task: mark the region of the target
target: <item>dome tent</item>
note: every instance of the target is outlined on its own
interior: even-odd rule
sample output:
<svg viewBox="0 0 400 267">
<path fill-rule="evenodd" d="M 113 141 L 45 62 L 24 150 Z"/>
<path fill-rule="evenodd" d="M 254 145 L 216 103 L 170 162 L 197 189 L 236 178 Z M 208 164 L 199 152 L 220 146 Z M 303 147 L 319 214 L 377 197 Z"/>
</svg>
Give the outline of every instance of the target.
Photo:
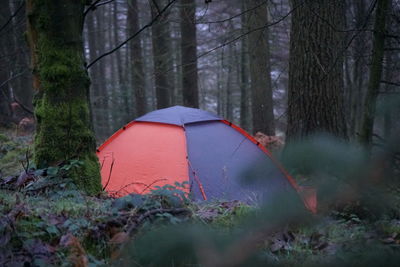
<svg viewBox="0 0 400 267">
<path fill-rule="evenodd" d="M 179 183 L 188 182 L 191 195 L 196 200 L 222 199 L 227 200 L 239 200 L 247 202 L 266 200 L 279 196 L 290 196 L 299 199 L 300 188 L 268 151 L 241 128 L 211 113 L 198 109 L 176 106 L 168 108 L 157 110 L 140 117 L 129 123 L 115 133 L 98 148 L 97 153 L 101 166 L 102 183 L 108 193 L 118 197 L 133 193 L 141 194 L 147 193 L 156 186 Z M 247 176 L 253 178 L 253 182 L 244 182 Z M 306 206 L 310 205 L 305 201 Z"/>
</svg>

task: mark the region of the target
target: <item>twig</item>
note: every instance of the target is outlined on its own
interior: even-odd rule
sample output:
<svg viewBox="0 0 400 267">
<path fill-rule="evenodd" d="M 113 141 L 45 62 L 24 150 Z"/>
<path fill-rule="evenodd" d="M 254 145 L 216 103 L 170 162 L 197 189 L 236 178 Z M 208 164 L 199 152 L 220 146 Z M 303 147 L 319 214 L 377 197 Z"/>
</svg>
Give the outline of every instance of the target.
<svg viewBox="0 0 400 267">
<path fill-rule="evenodd" d="M 156 1 L 155 0 L 151 0 L 151 2 L 154 6 L 157 11 L 158 14 L 160 14 L 160 12 L 161 12 L 159 7 Z"/>
<path fill-rule="evenodd" d="M 26 174 L 28 174 L 29 167 L 30 163 L 29 156 L 29 149 L 28 147 L 25 153 L 25 157 L 26 161 L 26 164 L 27 162 L 26 167 L 23 161 L 21 161 L 21 164 Z"/>
<path fill-rule="evenodd" d="M 241 16 L 256 9 L 265 4 L 270 0 L 266 0 L 251 8 L 237 14 L 225 19 L 214 21 L 196 21 L 195 24 L 212 24 L 223 23 L 233 19 Z"/>
<path fill-rule="evenodd" d="M 1 32 L 12 20 L 20 11 L 24 5 L 25 3 L 25 1 L 21 1 L 21 3 L 17 10 L 13 13 L 5 23 L 5 24 L 2 25 L 4 26 L 1 26 L 0 31 Z"/>
<path fill-rule="evenodd" d="M 14 96 L 13 99 L 16 103 L 20 105 L 22 109 L 23 109 L 27 112 L 32 115 L 34 115 L 34 111 L 33 111 L 27 107 L 22 103 Z"/>
<path fill-rule="evenodd" d="M 84 12 L 83 17 L 85 18 L 86 16 L 90 11 L 95 9 L 96 8 L 96 4 L 100 2 L 102 0 L 97 0 L 93 2 Z"/>
<path fill-rule="evenodd" d="M 110 171 L 109 174 L 108 179 L 105 186 L 104 185 L 103 190 L 104 192 L 107 187 L 110 181 L 113 168 L 115 161 L 115 159 L 112 155 L 112 162 L 110 167 Z"/>
<path fill-rule="evenodd" d="M 158 182 L 168 180 L 165 178 L 161 179 L 159 179 L 154 181 L 150 184 L 145 187 L 141 192 L 140 194 L 142 194 L 153 185 Z"/>
<path fill-rule="evenodd" d="M 0 84 L 0 88 L 2 87 L 9 82 L 14 79 L 24 74 L 27 70 L 25 70 L 9 78 L 5 81 Z"/>
<path fill-rule="evenodd" d="M 96 5 L 95 4 L 95 8 L 100 7 L 100 6 L 108 4 L 116 0 L 109 0 L 104 2 L 103 2 Z"/>
<path fill-rule="evenodd" d="M 389 81 L 381 80 L 380 83 L 382 83 L 386 84 L 400 87 L 400 83 L 393 82 Z"/>
</svg>

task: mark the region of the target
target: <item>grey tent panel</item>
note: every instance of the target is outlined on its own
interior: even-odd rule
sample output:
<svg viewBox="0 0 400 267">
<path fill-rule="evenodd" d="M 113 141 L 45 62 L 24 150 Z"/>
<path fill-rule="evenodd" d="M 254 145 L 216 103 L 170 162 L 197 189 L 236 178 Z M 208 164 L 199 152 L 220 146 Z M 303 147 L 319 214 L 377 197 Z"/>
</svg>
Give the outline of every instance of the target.
<svg viewBox="0 0 400 267">
<path fill-rule="evenodd" d="M 208 121 L 223 120 L 218 116 L 209 112 L 198 109 L 193 108 L 189 108 L 181 106 L 173 106 L 173 107 L 157 110 L 146 114 L 134 120 L 136 121 L 157 122 L 178 125 L 183 125 L 195 122 Z"/>
<path fill-rule="evenodd" d="M 186 131 L 188 154 L 189 162 L 190 182 L 192 186 L 192 192 L 195 199 L 202 199 L 202 195 L 198 183 L 200 182 L 208 199 L 216 198 L 230 200 L 239 200 L 249 202 L 254 202 L 275 200 L 276 197 L 288 196 L 298 198 L 298 194 L 285 176 L 281 171 L 265 153 L 255 144 L 240 132 L 222 122 L 203 122 L 188 125 L 185 127 Z"/>
</svg>

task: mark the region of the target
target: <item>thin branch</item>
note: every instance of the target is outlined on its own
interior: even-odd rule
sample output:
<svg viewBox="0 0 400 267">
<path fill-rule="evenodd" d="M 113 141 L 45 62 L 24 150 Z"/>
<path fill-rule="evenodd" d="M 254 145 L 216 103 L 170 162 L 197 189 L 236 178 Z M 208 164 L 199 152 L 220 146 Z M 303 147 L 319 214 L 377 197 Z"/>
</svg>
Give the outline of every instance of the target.
<svg viewBox="0 0 400 267">
<path fill-rule="evenodd" d="M 94 64 L 98 61 L 107 56 L 113 53 L 126 44 L 131 40 L 137 36 L 146 29 L 152 26 L 162 15 L 164 13 L 168 10 L 170 6 L 172 6 L 175 1 L 176 3 L 176 0 L 172 0 L 147 24 L 144 26 L 134 34 L 121 43 L 119 45 L 105 53 L 101 55 L 88 64 L 86 68 L 88 69 Z"/>
<path fill-rule="evenodd" d="M 223 23 L 233 19 L 241 16 L 256 9 L 265 4 L 270 0 L 266 0 L 253 7 L 235 15 L 231 17 L 225 19 L 214 21 L 196 21 L 195 24 L 212 24 Z"/>
<path fill-rule="evenodd" d="M 101 0 L 97 0 L 93 2 L 84 12 L 83 17 L 85 18 L 88 13 L 93 10 L 95 10 L 96 6 Z"/>
<path fill-rule="evenodd" d="M 268 23 L 260 27 L 252 29 L 236 37 L 217 46 L 201 54 L 196 57 L 196 60 L 205 56 L 217 50 L 235 42 L 239 40 L 245 36 L 257 31 L 263 30 L 267 28 L 275 25 L 278 24 L 284 20 L 292 14 L 299 7 L 304 4 L 302 3 L 296 6 L 283 16 L 274 22 Z M 178 68 L 184 66 L 193 64 L 195 60 L 184 64 L 180 64 L 176 66 L 173 68 L 167 70 L 167 72 L 171 71 L 175 68 Z"/>
<path fill-rule="evenodd" d="M 1 88 L 9 82 L 15 79 L 24 74 L 27 70 L 25 70 L 9 78 L 5 81 L 0 84 L 0 88 Z"/>
<path fill-rule="evenodd" d="M 387 48 L 383 49 L 386 51 L 400 51 L 400 47 L 389 47 Z"/>
<path fill-rule="evenodd" d="M 381 80 L 380 83 L 382 83 L 386 84 L 400 87 L 400 83 L 393 82 L 389 81 Z"/>
<path fill-rule="evenodd" d="M 2 24 L 4 25 L 0 27 L 0 33 L 4 28 L 8 27 L 7 26 L 12 20 L 19 12 L 23 8 L 25 1 L 21 1 L 21 4 L 20 5 L 14 13 L 14 15 L 13 13 L 5 23 L 6 24 Z"/>
<path fill-rule="evenodd" d="M 103 2 L 96 5 L 95 4 L 95 8 L 100 7 L 100 6 L 108 4 L 116 0 L 109 0 L 104 2 Z"/>
<path fill-rule="evenodd" d="M 156 1 L 155 0 L 151 0 L 151 2 L 154 6 L 157 11 L 157 12 L 159 15 L 161 11 Z"/>
<path fill-rule="evenodd" d="M 14 96 L 13 98 L 14 102 L 15 102 L 20 105 L 21 108 L 27 112 L 32 115 L 34 115 L 34 111 L 27 107 L 22 103 Z"/>
<path fill-rule="evenodd" d="M 111 179 L 112 172 L 115 161 L 115 159 L 116 158 L 112 157 L 112 162 L 110 168 L 108 179 L 104 187 L 103 186 L 103 190 L 104 192 L 107 187 Z"/>
</svg>

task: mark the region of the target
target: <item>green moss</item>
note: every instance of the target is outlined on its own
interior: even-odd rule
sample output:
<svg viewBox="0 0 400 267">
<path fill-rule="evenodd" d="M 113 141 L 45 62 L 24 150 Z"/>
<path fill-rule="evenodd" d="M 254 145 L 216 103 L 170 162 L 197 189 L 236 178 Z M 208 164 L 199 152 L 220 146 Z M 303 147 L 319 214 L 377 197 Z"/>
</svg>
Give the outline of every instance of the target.
<svg viewBox="0 0 400 267">
<path fill-rule="evenodd" d="M 83 162 L 82 166 L 71 171 L 70 176 L 75 182 L 79 188 L 90 194 L 98 194 L 101 190 L 101 184 L 98 160 L 95 154 L 95 141 L 90 122 L 90 114 L 88 101 L 89 79 L 83 64 L 82 35 L 82 29 L 83 19 L 82 15 L 83 7 L 82 2 L 72 1 L 64 4 L 58 1 L 48 0 L 37 0 L 29 18 L 37 33 L 37 64 L 36 69 L 41 86 L 34 102 L 37 125 L 37 130 L 35 138 L 34 160 L 38 167 L 52 166 L 71 159 L 76 159 Z M 54 17 L 58 17 L 59 23 L 52 22 Z"/>
</svg>

